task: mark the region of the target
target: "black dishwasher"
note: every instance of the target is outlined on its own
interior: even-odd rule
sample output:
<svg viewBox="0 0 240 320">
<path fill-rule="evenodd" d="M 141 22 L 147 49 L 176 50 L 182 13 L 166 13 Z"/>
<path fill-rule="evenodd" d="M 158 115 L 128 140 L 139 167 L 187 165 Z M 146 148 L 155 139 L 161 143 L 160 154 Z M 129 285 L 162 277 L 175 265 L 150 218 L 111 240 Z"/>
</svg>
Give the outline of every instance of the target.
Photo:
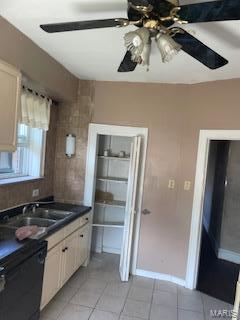
<svg viewBox="0 0 240 320">
<path fill-rule="evenodd" d="M 25 246 L 24 250 L 20 250 L 20 252 L 16 253 L 2 265 L 0 265 L 0 320 L 38 320 L 40 315 L 40 307 L 44 266 L 47 249 L 47 244 L 45 241 L 41 242 L 33 241 L 30 246 Z M 8 245 L 11 246 L 13 242 L 5 240 Z"/>
</svg>

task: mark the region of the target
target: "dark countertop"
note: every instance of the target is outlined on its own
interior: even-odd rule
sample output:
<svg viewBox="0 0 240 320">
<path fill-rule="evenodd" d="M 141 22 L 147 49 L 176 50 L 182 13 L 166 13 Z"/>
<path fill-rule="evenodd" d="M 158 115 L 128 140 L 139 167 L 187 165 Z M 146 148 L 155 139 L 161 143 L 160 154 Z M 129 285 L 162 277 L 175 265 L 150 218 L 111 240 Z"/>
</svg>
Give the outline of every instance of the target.
<svg viewBox="0 0 240 320">
<path fill-rule="evenodd" d="M 53 209 L 67 211 L 75 213 L 68 217 L 63 220 L 60 220 L 58 224 L 51 227 L 50 228 L 46 236 L 44 237 L 46 238 L 75 220 L 80 217 L 88 213 L 91 209 L 91 207 L 84 206 L 80 205 L 77 205 L 62 203 L 55 202 L 55 203 L 44 205 L 39 206 L 41 207 L 51 209 Z"/>
<path fill-rule="evenodd" d="M 59 210 L 70 211 L 79 214 L 80 217 L 82 215 L 80 214 L 85 214 L 91 210 L 91 207 L 89 207 L 81 205 L 77 205 L 65 203 L 53 202 L 55 203 L 50 204 L 42 205 L 39 207 L 43 207 L 51 209 L 55 209 Z"/>
<path fill-rule="evenodd" d="M 5 268 L 14 260 L 16 260 L 19 255 L 23 255 L 23 253 L 29 251 L 34 248 L 39 246 L 45 240 L 43 239 L 59 230 L 78 218 L 88 213 L 92 209 L 89 207 L 69 204 L 57 203 L 42 205 L 39 207 L 68 211 L 75 213 L 59 222 L 57 225 L 52 227 L 49 231 L 45 237 L 38 240 L 29 239 L 22 241 L 18 241 L 15 237 L 15 228 L 6 227 L 4 219 L 1 219 L 0 224 L 0 241 L 0 276 L 1 274 L 1 268 Z M 7 215 L 11 217 L 11 211 L 7 209 Z M 12 210 L 14 210 L 14 216 L 16 216 L 16 208 Z M 21 208 L 21 210 L 19 210 L 19 214 L 23 213 Z M 4 212 L 2 212 L 2 217 L 4 217 Z"/>
</svg>

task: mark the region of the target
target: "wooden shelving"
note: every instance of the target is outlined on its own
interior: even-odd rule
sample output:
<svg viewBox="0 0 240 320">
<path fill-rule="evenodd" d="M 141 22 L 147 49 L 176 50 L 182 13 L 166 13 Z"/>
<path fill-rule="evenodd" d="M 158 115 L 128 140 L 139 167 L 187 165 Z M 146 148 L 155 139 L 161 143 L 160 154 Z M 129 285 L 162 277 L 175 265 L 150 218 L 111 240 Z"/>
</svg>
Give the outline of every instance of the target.
<svg viewBox="0 0 240 320">
<path fill-rule="evenodd" d="M 108 181 L 116 183 L 121 183 L 126 184 L 128 183 L 128 179 L 127 178 L 113 177 L 97 177 L 97 180 L 102 181 Z"/>
</svg>

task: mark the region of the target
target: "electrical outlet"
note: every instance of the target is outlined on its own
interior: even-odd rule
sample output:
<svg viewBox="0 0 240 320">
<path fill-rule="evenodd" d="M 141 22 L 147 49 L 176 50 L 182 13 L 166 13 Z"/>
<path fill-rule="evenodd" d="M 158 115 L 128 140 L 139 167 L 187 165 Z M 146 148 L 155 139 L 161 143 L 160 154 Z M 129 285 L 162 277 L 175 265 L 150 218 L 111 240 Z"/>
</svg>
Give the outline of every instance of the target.
<svg viewBox="0 0 240 320">
<path fill-rule="evenodd" d="M 174 189 L 175 187 L 175 180 L 169 180 L 168 185 L 169 190 L 170 189 Z"/>
<path fill-rule="evenodd" d="M 184 184 L 184 189 L 185 191 L 189 191 L 191 188 L 191 181 L 185 181 Z"/>
<path fill-rule="evenodd" d="M 39 195 L 39 189 L 34 189 L 32 192 L 32 197 L 38 197 Z"/>
</svg>

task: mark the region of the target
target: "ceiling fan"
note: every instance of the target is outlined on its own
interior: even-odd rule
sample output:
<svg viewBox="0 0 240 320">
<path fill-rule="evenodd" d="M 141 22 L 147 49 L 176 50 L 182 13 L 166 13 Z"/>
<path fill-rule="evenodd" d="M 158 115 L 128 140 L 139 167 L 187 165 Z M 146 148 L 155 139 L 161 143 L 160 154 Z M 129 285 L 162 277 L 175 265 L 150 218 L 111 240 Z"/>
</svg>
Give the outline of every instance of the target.
<svg viewBox="0 0 240 320">
<path fill-rule="evenodd" d="M 127 72 L 134 71 L 137 65 L 145 65 L 149 66 L 152 39 L 155 39 L 157 45 L 161 55 L 163 62 L 169 62 L 181 49 L 206 66 L 211 69 L 216 69 L 222 67 L 228 63 L 226 59 L 217 53 L 193 36 L 179 26 L 189 23 L 209 22 L 231 20 L 240 20 L 240 0 L 223 0 L 184 5 L 179 6 L 178 0 L 128 0 L 128 19 L 124 18 L 119 18 L 99 20 L 58 23 L 39 25 L 43 30 L 50 33 L 111 27 L 125 27 L 132 25 L 137 27 L 136 31 L 129 32 L 124 36 L 125 44 L 127 51 L 118 69 L 119 72 Z"/>
</svg>

